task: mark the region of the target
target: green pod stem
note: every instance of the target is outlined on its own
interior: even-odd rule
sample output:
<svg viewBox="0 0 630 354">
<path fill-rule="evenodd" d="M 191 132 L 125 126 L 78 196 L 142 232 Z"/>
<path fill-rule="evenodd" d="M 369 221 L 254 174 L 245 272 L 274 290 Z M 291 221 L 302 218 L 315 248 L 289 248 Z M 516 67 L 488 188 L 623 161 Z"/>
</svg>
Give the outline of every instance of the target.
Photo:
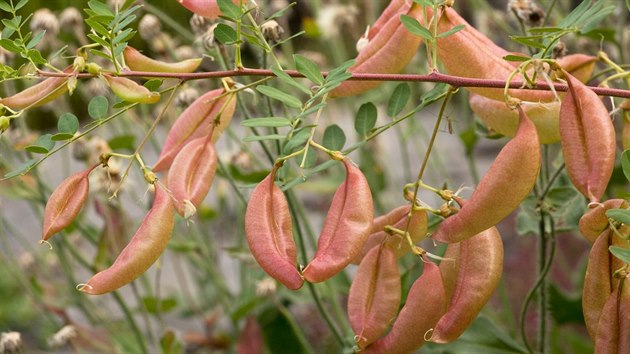
<svg viewBox="0 0 630 354">
<path fill-rule="evenodd" d="M 393 0 L 385 10 L 364 39 L 368 41 L 367 45 L 359 52 L 354 65 L 347 70 L 352 73 L 383 73 L 390 74 L 397 73 L 403 70 L 415 55 L 422 41 L 420 37 L 409 32 L 402 24 L 400 20 L 400 15 L 405 14 L 420 21 L 422 17 L 422 6 L 413 5 L 407 0 Z M 330 93 L 331 97 L 346 97 L 360 94 L 378 86 L 382 82 L 374 81 L 346 81 Z"/>
<path fill-rule="evenodd" d="M 122 77 L 112 76 L 108 74 L 101 74 L 101 76 L 115 95 L 121 99 L 129 102 L 150 104 L 157 103 L 160 99 L 160 94 L 157 92 L 152 92 L 145 87 L 128 78 Z"/>
<path fill-rule="evenodd" d="M 245 227 L 247 242 L 254 258 L 265 272 L 291 290 L 298 290 L 303 284 L 303 280 L 297 269 L 297 259 L 296 246 L 293 238 L 290 211 L 284 194 L 274 183 L 276 168 L 266 178 L 258 184 L 252 193 L 246 209 L 245 220 Z"/>
<path fill-rule="evenodd" d="M 446 292 L 450 297 L 450 302 L 447 311 L 438 322 L 432 334 L 431 341 L 439 343 L 448 343 L 458 338 L 474 320 L 493 294 L 500 281 L 503 269 L 503 244 L 497 228 L 493 227 L 457 244 L 449 244 L 449 248 L 453 247 L 457 250 L 455 255 L 448 253 L 449 257 L 457 257 L 456 267 L 452 267 L 449 263 L 454 263 L 444 259 L 440 265 L 443 276 L 455 277 L 455 281 L 444 279 L 445 291 L 447 282 L 452 288 Z M 452 269 L 442 271 L 442 266 L 455 268 L 453 273 Z"/>
<path fill-rule="evenodd" d="M 50 77 L 14 95 L 0 99 L 0 105 L 3 105 L 15 111 L 24 109 L 28 107 L 33 108 L 38 107 L 54 100 L 68 91 L 68 77 Z M 64 69 L 64 73 L 72 73 L 74 69 L 71 65 Z"/>
<path fill-rule="evenodd" d="M 614 127 L 607 110 L 603 103 L 594 92 L 570 74 L 564 71 L 568 86 L 568 91 L 562 101 L 560 112 L 560 128 L 562 149 L 568 174 L 575 187 L 592 202 L 598 202 L 603 195 L 610 179 L 614 165 L 616 144 Z"/>
<path fill-rule="evenodd" d="M 358 256 L 353 259 L 352 264 L 359 264 L 368 252 L 373 248 L 385 242 L 391 246 L 398 258 L 407 253 L 411 250 L 407 240 L 397 234 L 390 234 L 384 230 L 386 226 L 391 226 L 402 231 L 406 228 L 411 208 L 410 204 L 395 208 L 385 215 L 375 218 L 369 235 L 366 242 Z M 420 242 L 427 235 L 428 221 L 428 216 L 426 210 L 414 210 L 410 217 L 408 232 L 414 244 Z"/>
<path fill-rule="evenodd" d="M 627 279 L 622 279 L 612 293 L 610 294 L 602 312 L 597 329 L 597 333 L 595 339 L 595 354 L 624 353 L 630 353 L 630 291 Z"/>
<path fill-rule="evenodd" d="M 86 202 L 89 192 L 89 174 L 99 165 L 97 164 L 82 171 L 74 174 L 64 180 L 53 192 L 47 202 L 45 207 L 43 219 L 42 240 L 47 240 L 55 234 L 70 225 L 80 212 Z"/>
<path fill-rule="evenodd" d="M 127 46 L 123 51 L 125 62 L 130 69 L 136 71 L 146 71 L 172 73 L 192 73 L 198 68 L 202 61 L 202 58 L 194 58 L 174 63 L 169 63 L 152 59 L 144 55 L 134 48 L 129 46 Z"/>
<path fill-rule="evenodd" d="M 180 215 L 187 218 L 194 214 L 194 210 L 190 210 L 190 204 L 196 208 L 198 208 L 210 189 L 215 175 L 217 164 L 217 156 L 210 135 L 206 137 L 201 137 L 191 141 L 185 145 L 175 158 L 168 173 L 168 186 L 175 201 L 175 208 Z"/>
<path fill-rule="evenodd" d="M 108 293 L 128 284 L 145 272 L 163 253 L 171 236 L 174 226 L 174 207 L 168 192 L 157 183 L 154 183 L 155 191 L 153 206 L 143 220 L 141 225 L 127 245 L 109 268 L 96 274 L 85 284 L 81 286 L 78 290 L 91 295 L 96 295 Z"/>
<path fill-rule="evenodd" d="M 373 342 L 385 333 L 397 314 L 401 299 L 401 288 L 400 273 L 397 266 L 395 251 L 388 245 L 374 246 L 363 259 L 358 268 L 350 288 L 348 298 L 348 315 L 351 326 L 355 334 L 355 340 L 359 348 L 364 348 Z"/>
<path fill-rule="evenodd" d="M 212 134 L 212 143 L 216 142 L 222 132 L 229 123 L 234 113 L 236 105 L 236 99 L 232 94 L 224 95 L 226 91 L 223 89 L 217 89 L 208 92 L 197 99 L 185 110 L 181 114 L 172 126 L 167 136 L 158 160 L 153 167 L 153 171 L 162 171 L 170 167 L 175 157 L 185 144 L 194 139 Z"/>
<path fill-rule="evenodd" d="M 608 228 L 609 224 L 608 218 L 605 214 L 607 210 L 620 208 L 625 209 L 629 208 L 630 204 L 625 199 L 611 199 L 601 203 L 592 204 L 590 209 L 580 218 L 578 226 L 580 231 L 585 238 L 593 244 L 597 238 L 604 230 Z"/>
<path fill-rule="evenodd" d="M 446 311 L 446 296 L 440 271 L 434 263 L 427 261 L 424 265 L 423 274 L 415 281 L 410 290 L 406 302 L 395 321 L 391 330 L 386 336 L 378 340 L 366 348 L 362 353 L 369 354 L 404 354 L 409 353 L 421 347 L 425 342 L 427 335 Z"/>
<path fill-rule="evenodd" d="M 441 223 L 433 237 L 437 241 L 448 243 L 460 242 L 497 224 L 515 210 L 530 192 L 535 184 L 541 163 L 540 146 L 535 126 L 519 106 L 519 125 L 516 135 L 503 147 L 488 171 L 484 176 L 470 198 L 458 213 L 448 218 Z"/>
<path fill-rule="evenodd" d="M 367 181 L 361 170 L 346 157 L 343 161 L 346 171 L 346 178 L 335 193 L 318 240 L 317 250 L 313 259 L 306 267 L 301 275 L 309 282 L 319 282 L 327 280 L 344 269 L 361 251 L 370 233 L 374 213 L 372 195 Z"/>
</svg>

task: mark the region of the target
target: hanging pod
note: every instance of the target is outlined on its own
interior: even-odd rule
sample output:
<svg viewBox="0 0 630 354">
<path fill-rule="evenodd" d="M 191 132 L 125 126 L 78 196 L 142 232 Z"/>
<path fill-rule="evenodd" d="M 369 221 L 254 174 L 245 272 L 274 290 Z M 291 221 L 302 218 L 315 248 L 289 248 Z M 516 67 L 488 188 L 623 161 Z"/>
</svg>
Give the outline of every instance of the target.
<svg viewBox="0 0 630 354">
<path fill-rule="evenodd" d="M 169 63 L 152 59 L 144 55 L 134 48 L 127 45 L 123 51 L 123 55 L 127 66 L 132 70 L 137 71 L 164 72 L 165 73 L 193 73 L 199 66 L 201 64 L 202 58 L 195 58 L 173 63 Z"/>
<path fill-rule="evenodd" d="M 562 101 L 560 112 L 560 129 L 562 150 L 569 178 L 577 189 L 592 202 L 598 202 L 604 193 L 613 171 L 615 156 L 615 131 L 607 110 L 603 103 L 594 92 L 571 75 L 564 71 L 568 86 L 568 91 Z"/>
<path fill-rule="evenodd" d="M 252 193 L 246 209 L 245 220 L 245 231 L 248 244 L 254 258 L 265 272 L 288 288 L 294 290 L 299 289 L 303 284 L 303 280 L 298 271 L 296 248 L 292 232 L 292 225 L 289 207 L 283 192 L 276 186 L 274 181 L 277 168 L 274 168 L 266 178 L 256 186 Z"/>
<path fill-rule="evenodd" d="M 164 252 L 174 227 L 174 208 L 167 191 L 157 183 L 154 183 L 155 191 L 153 206 L 143 220 L 141 225 L 127 245 L 109 268 L 96 274 L 85 284 L 80 285 L 79 290 L 90 295 L 97 295 L 114 291 L 131 282 L 145 272 Z"/>
<path fill-rule="evenodd" d="M 24 109 L 28 107 L 33 108 L 38 107 L 54 100 L 68 91 L 68 79 L 67 75 L 62 77 L 50 77 L 11 96 L 0 99 L 0 106 L 3 105 L 11 109 L 16 111 Z M 67 74 L 72 73 L 74 70 L 73 66 L 67 66 L 63 72 Z"/>
<path fill-rule="evenodd" d="M 595 340 L 595 354 L 624 353 L 630 353 L 630 292 L 628 279 L 622 279 L 618 283 L 614 290 L 609 296 L 603 308 L 597 329 Z"/>
<path fill-rule="evenodd" d="M 535 184 L 541 162 L 540 146 L 535 127 L 519 106 L 519 126 L 515 136 L 503 147 L 488 171 L 483 177 L 470 198 L 457 213 L 442 222 L 433 236 L 434 240 L 447 243 L 454 243 L 462 241 L 487 229 L 497 224 L 515 210 L 530 192 Z"/>
<path fill-rule="evenodd" d="M 314 282 L 320 282 L 328 279 L 343 270 L 361 251 L 370 233 L 373 220 L 373 202 L 371 192 L 367 181 L 361 170 L 346 157 L 343 161 L 346 171 L 346 178 L 334 195 L 320 235 L 318 241 L 317 250 L 313 259 L 306 267 L 302 274 L 307 281 Z"/>
</svg>

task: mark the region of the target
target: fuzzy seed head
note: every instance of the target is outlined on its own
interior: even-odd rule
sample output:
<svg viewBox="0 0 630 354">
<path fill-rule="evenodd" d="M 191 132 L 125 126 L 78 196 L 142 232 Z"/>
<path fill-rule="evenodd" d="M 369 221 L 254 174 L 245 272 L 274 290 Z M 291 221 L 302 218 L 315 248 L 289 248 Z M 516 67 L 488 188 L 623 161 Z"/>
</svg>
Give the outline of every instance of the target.
<svg viewBox="0 0 630 354">
<path fill-rule="evenodd" d="M 46 36 L 55 36 L 58 34 L 60 25 L 57 18 L 48 8 L 43 8 L 38 10 L 34 13 L 30 24 L 30 28 L 33 32 L 46 31 Z"/>
<path fill-rule="evenodd" d="M 280 26 L 278 22 L 274 20 L 271 20 L 261 25 L 261 29 L 264 36 L 267 40 L 276 42 L 280 40 L 285 31 L 282 26 Z"/>
<path fill-rule="evenodd" d="M 2 332 L 0 336 L 0 353 L 5 354 L 17 354 L 22 352 L 22 341 L 20 332 L 10 331 L 12 332 Z"/>
<path fill-rule="evenodd" d="M 148 41 L 152 40 L 158 36 L 161 32 L 161 27 L 159 19 L 155 15 L 147 14 L 143 16 L 138 25 L 138 30 L 141 38 Z"/>
<path fill-rule="evenodd" d="M 69 7 L 64 9 L 59 16 L 59 23 L 62 29 L 66 31 L 70 31 L 75 29 L 79 29 L 83 28 L 83 19 L 80 12 L 77 8 L 73 7 Z"/>
<path fill-rule="evenodd" d="M 63 327 L 48 340 L 48 344 L 52 347 L 61 347 L 67 345 L 72 339 L 76 338 L 78 334 L 76 328 L 71 325 L 67 325 Z"/>
</svg>

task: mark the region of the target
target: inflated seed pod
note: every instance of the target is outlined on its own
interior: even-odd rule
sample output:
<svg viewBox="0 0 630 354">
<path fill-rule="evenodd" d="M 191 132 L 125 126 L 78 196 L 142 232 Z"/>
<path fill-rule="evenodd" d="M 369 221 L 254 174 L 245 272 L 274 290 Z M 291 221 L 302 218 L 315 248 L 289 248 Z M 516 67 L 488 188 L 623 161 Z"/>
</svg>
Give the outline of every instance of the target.
<svg viewBox="0 0 630 354">
<path fill-rule="evenodd" d="M 299 289 L 303 284 L 303 280 L 298 271 L 296 248 L 292 232 L 292 223 L 288 204 L 282 191 L 274 183 L 276 168 L 262 181 L 256 187 L 252 193 L 246 209 L 245 220 L 245 231 L 248 244 L 254 258 L 265 272 L 288 288 L 294 290 Z"/>
<path fill-rule="evenodd" d="M 448 252 L 444 257 L 456 257 L 457 261 L 454 268 L 452 262 L 443 260 L 440 266 L 445 285 L 445 290 L 450 299 L 447 312 L 440 319 L 434 329 L 431 341 L 439 343 L 447 343 L 458 338 L 474 320 L 493 294 L 500 281 L 503 269 L 503 246 L 500 234 L 496 228 L 493 227 L 457 244 L 449 244 L 449 248 L 456 247 L 456 255 Z M 455 277 L 454 281 L 445 277 Z M 446 289 L 448 283 L 449 289 Z"/>
<path fill-rule="evenodd" d="M 168 186 L 175 201 L 175 207 L 178 213 L 182 216 L 188 218 L 192 215 L 199 206 L 207 194 L 210 188 L 214 178 L 217 164 L 217 156 L 212 142 L 210 136 L 198 138 L 187 143 L 177 155 L 173 161 L 168 173 Z"/>
<path fill-rule="evenodd" d="M 131 282 L 145 272 L 164 252 L 174 227 L 174 208 L 167 191 L 157 183 L 154 183 L 155 191 L 153 206 L 143 220 L 141 225 L 127 245 L 109 268 L 94 275 L 87 283 L 82 285 L 79 290 L 88 294 L 97 295 L 113 291 Z"/>
<path fill-rule="evenodd" d="M 45 207 L 43 219 L 42 240 L 47 240 L 56 233 L 69 226 L 79 213 L 86 201 L 89 193 L 89 175 L 93 169 L 99 165 L 95 165 L 83 171 L 74 174 L 64 180 L 53 192 L 47 202 Z"/>
<path fill-rule="evenodd" d="M 355 335 L 355 341 L 360 348 L 364 348 L 385 333 L 397 314 L 401 298 L 401 285 L 400 274 L 396 262 L 396 255 L 390 246 L 384 244 L 373 247 L 363 259 L 358 268 L 348 293 L 348 314 L 350 323 Z"/>
<path fill-rule="evenodd" d="M 302 274 L 305 279 L 311 282 L 320 282 L 328 279 L 343 270 L 361 251 L 369 235 L 373 220 L 373 202 L 371 192 L 366 178 L 357 166 L 346 157 L 343 161 L 346 171 L 346 179 L 339 187 L 334 196 L 318 240 L 317 250 L 313 259 L 306 267 Z"/>
<path fill-rule="evenodd" d="M 624 353 L 630 353 L 630 292 L 628 279 L 623 279 L 609 296 L 607 301 L 603 309 L 599 322 L 595 339 L 595 354 Z"/>
<path fill-rule="evenodd" d="M 578 226 L 583 236 L 593 244 L 597 238 L 609 225 L 608 217 L 605 214 L 607 210 L 620 208 L 627 209 L 630 205 L 625 199 L 611 199 L 601 203 L 592 204 L 590 209 L 580 218 Z"/>
<path fill-rule="evenodd" d="M 571 75 L 564 72 L 568 85 L 568 91 L 562 101 L 560 112 L 560 129 L 562 150 L 569 178 L 577 189 L 592 202 L 598 202 L 603 195 L 610 179 L 614 165 L 615 155 L 615 133 L 613 125 L 607 110 L 603 103 L 594 92 Z"/>
<path fill-rule="evenodd" d="M 404 354 L 409 353 L 421 347 L 431 335 L 430 331 L 446 311 L 447 302 L 444 290 L 443 283 L 439 268 L 434 263 L 427 261 L 424 265 L 423 273 L 413 284 L 408 294 L 406 302 L 395 321 L 391 330 L 387 335 L 368 346 L 362 353 L 369 354 Z"/>
<path fill-rule="evenodd" d="M 161 171 L 168 168 L 177 154 L 185 144 L 196 138 L 207 136 L 212 131 L 212 142 L 216 142 L 219 136 L 229 123 L 234 113 L 236 104 L 236 97 L 232 94 L 225 95 L 225 89 L 217 89 L 208 92 L 197 99 L 182 113 L 171 127 L 167 136 L 158 160 L 153 167 L 153 171 Z"/>
<path fill-rule="evenodd" d="M 352 73 L 397 73 L 403 70 L 415 55 L 422 40 L 419 36 L 410 33 L 402 24 L 400 20 L 400 15 L 405 14 L 421 21 L 422 9 L 420 5 L 413 5 L 411 1 L 405 0 L 393 0 L 387 7 L 371 29 L 367 32 L 367 37 L 360 40 L 368 42 L 359 52 L 354 65 L 347 70 Z M 381 83 L 377 81 L 346 81 L 329 93 L 333 97 L 346 97 L 360 94 L 377 86 Z"/>
<path fill-rule="evenodd" d="M 369 235 L 359 255 L 353 259 L 352 264 L 359 264 L 365 255 L 374 247 L 384 242 L 391 245 L 397 257 L 402 256 L 410 251 L 410 247 L 407 240 L 397 234 L 390 234 L 385 231 L 385 226 L 391 226 L 402 231 L 406 228 L 411 205 L 405 205 L 396 208 L 384 215 L 375 218 Z M 426 236 L 428 224 L 428 216 L 426 210 L 414 210 L 411 216 L 408 232 L 414 244 L 419 242 Z"/>
<path fill-rule="evenodd" d="M 470 198 L 458 213 L 448 218 L 441 223 L 433 237 L 437 241 L 448 243 L 459 242 L 479 233 L 497 224 L 515 210 L 532 189 L 536 181 L 541 162 L 540 147 L 535 127 L 519 106 L 520 118 L 519 127 L 515 136 L 502 149 L 489 169 L 480 182 Z"/>
<path fill-rule="evenodd" d="M 116 96 L 125 101 L 136 103 L 141 103 L 152 104 L 158 102 L 160 99 L 160 94 L 157 92 L 152 92 L 145 87 L 128 78 L 113 76 L 106 74 L 101 74 L 101 76 Z"/>
<path fill-rule="evenodd" d="M 193 73 L 199 66 L 201 64 L 202 58 L 195 58 L 173 63 L 171 63 L 155 60 L 144 55 L 134 48 L 127 45 L 123 52 L 124 59 L 129 69 L 137 71 L 166 72 L 164 73 Z"/>
<path fill-rule="evenodd" d="M 198 15 L 212 19 L 214 19 L 220 16 L 221 12 L 216 0 L 178 0 L 178 2 L 192 12 Z M 241 0 L 231 0 L 238 5 Z M 248 0 L 242 0 L 242 4 L 247 4 Z"/>
<path fill-rule="evenodd" d="M 68 77 L 50 77 L 11 96 L 0 99 L 0 105 L 3 105 L 13 110 L 21 110 L 28 107 L 33 108 L 38 107 L 54 100 L 68 91 Z M 71 65 L 64 70 L 64 73 L 70 73 L 74 70 Z"/>
</svg>

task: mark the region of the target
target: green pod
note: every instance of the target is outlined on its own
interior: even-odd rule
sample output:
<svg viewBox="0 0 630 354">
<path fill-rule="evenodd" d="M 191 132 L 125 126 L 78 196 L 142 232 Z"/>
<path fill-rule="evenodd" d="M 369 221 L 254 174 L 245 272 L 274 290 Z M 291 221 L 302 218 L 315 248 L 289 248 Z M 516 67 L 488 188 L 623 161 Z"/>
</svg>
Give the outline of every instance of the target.
<svg viewBox="0 0 630 354">
<path fill-rule="evenodd" d="M 143 103 L 150 104 L 157 103 L 160 99 L 160 94 L 157 92 L 152 92 L 145 87 L 128 78 L 113 76 L 106 74 L 102 74 L 101 76 L 115 95 L 125 101 L 136 103 Z"/>
</svg>

